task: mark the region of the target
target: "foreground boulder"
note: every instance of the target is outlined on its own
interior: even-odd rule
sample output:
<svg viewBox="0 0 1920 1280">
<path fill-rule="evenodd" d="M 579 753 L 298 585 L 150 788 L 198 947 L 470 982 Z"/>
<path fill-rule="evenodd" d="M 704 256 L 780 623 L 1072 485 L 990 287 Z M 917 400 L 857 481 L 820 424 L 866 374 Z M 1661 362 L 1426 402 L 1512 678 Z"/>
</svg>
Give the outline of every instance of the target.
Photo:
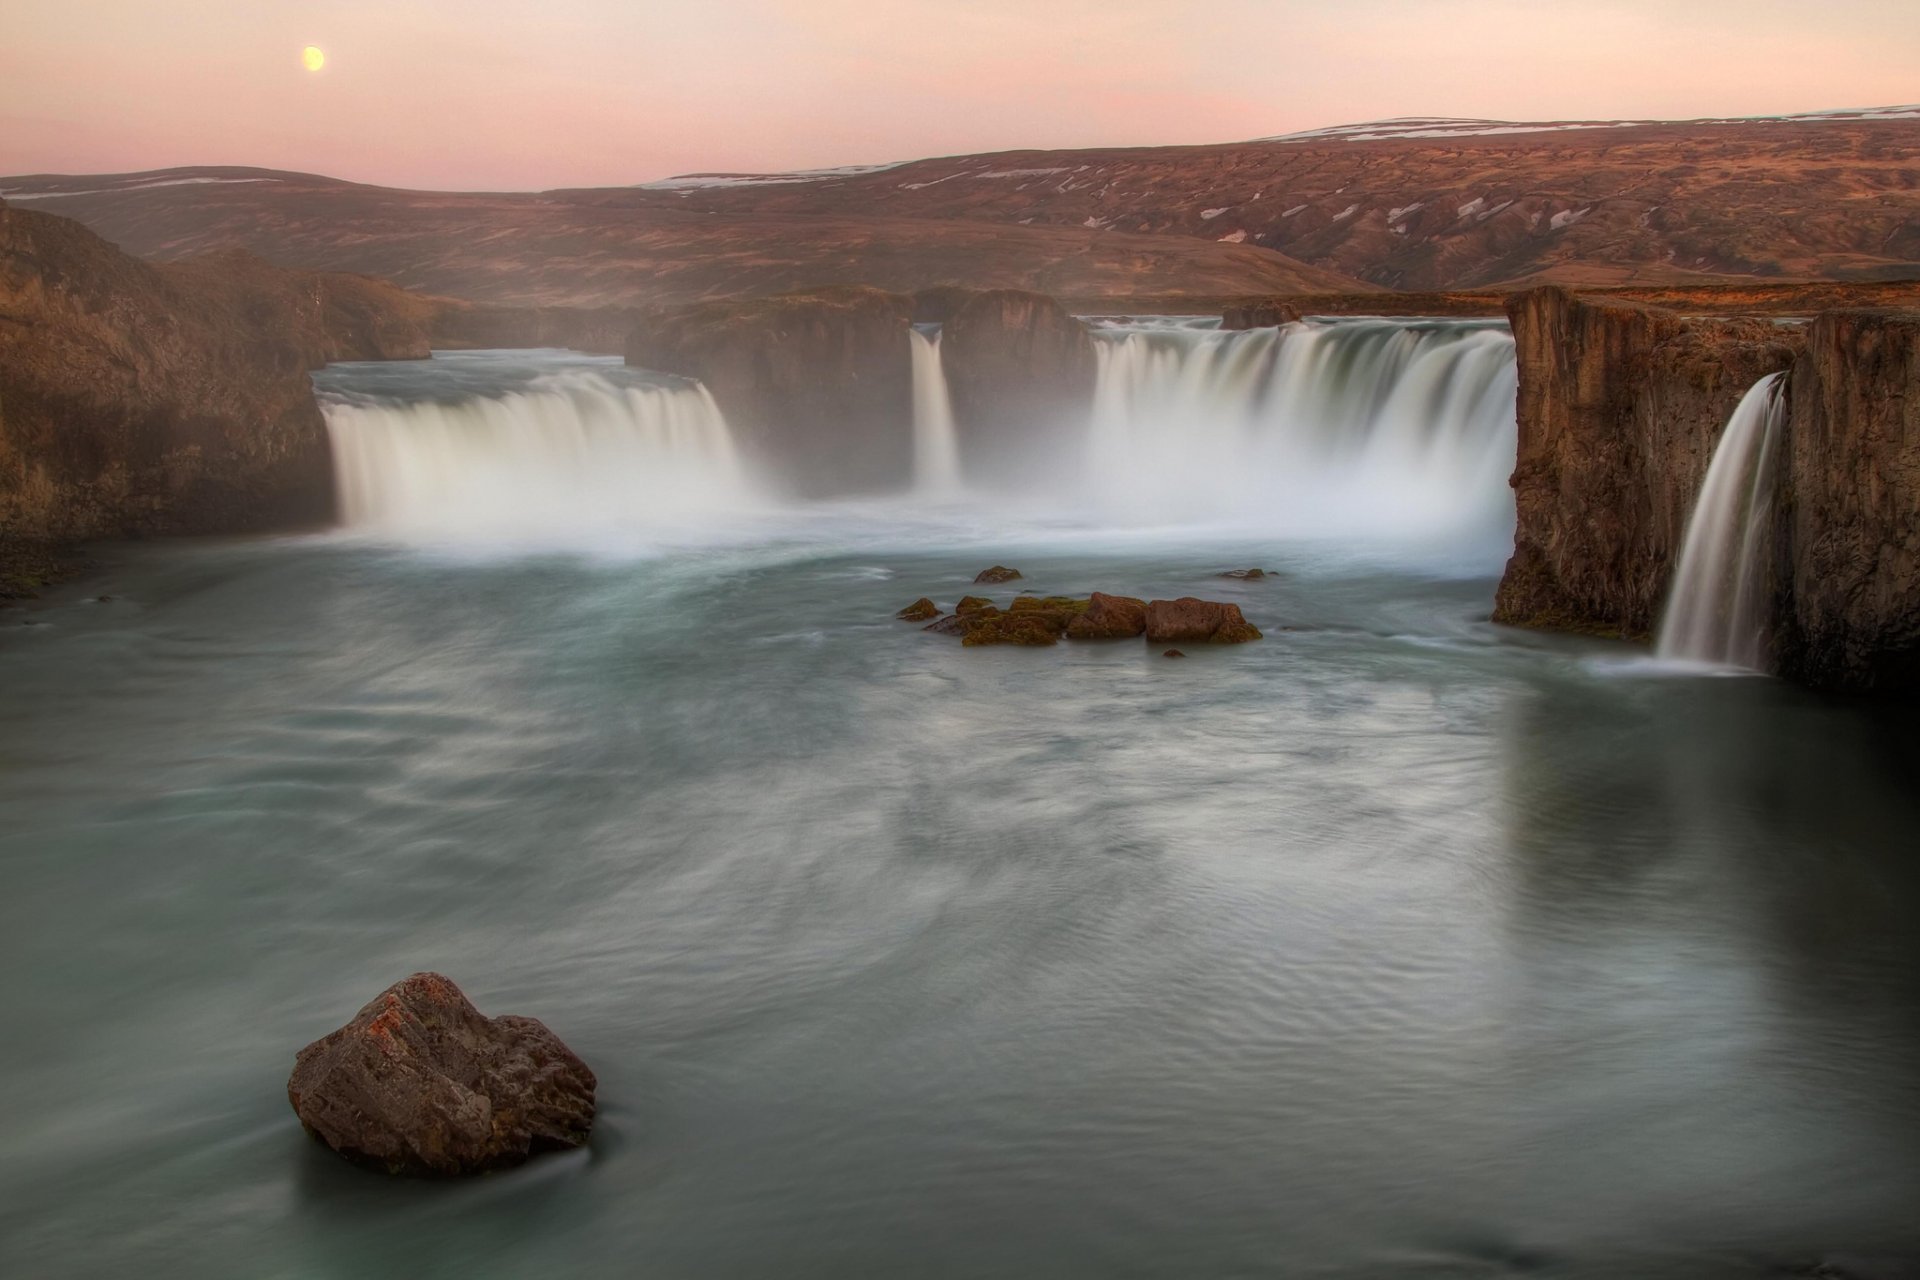
<svg viewBox="0 0 1920 1280">
<path fill-rule="evenodd" d="M 452 981 L 436 973 L 418 973 L 392 986 L 359 1011 L 350 1023 L 299 1052 L 288 1086 L 289 1099 L 306 1130 L 345 1158 L 396 1174 L 468 1175 L 517 1165 L 542 1152 L 574 1148 L 585 1144 L 594 1117 L 596 1077 L 541 1021 L 516 1015 L 488 1018 L 479 1013 Z"/>
<path fill-rule="evenodd" d="M 1202 642 L 1213 643 L 1241 643 L 1261 638 L 1262 633 L 1245 620 L 1238 606 L 1230 603 L 1207 601 L 1192 597 L 1184 597 L 1173 601 L 1155 600 L 1146 606 L 1146 637 L 1150 643 Z"/>
</svg>

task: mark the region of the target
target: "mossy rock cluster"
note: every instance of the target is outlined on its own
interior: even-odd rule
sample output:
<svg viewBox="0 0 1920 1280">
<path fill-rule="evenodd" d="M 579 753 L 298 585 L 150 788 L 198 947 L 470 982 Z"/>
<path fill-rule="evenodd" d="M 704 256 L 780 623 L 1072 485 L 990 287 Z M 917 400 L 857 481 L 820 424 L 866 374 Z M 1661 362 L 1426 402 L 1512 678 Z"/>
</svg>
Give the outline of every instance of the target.
<svg viewBox="0 0 1920 1280">
<path fill-rule="evenodd" d="M 923 629 L 938 634 L 959 636 L 966 647 L 996 645 L 1051 646 L 1063 638 L 1074 640 L 1125 639 L 1145 636 L 1150 642 L 1176 639 L 1184 642 L 1239 643 L 1261 638 L 1261 632 L 1243 618 L 1237 605 L 1185 598 L 1175 601 L 1151 601 L 1096 592 L 1087 597 L 1055 596 L 1019 596 L 1003 610 L 986 598 L 970 596 L 959 601 L 953 613 L 938 617 Z M 939 610 L 930 599 L 922 598 L 896 616 L 916 622 L 930 616 L 926 609 Z"/>
</svg>

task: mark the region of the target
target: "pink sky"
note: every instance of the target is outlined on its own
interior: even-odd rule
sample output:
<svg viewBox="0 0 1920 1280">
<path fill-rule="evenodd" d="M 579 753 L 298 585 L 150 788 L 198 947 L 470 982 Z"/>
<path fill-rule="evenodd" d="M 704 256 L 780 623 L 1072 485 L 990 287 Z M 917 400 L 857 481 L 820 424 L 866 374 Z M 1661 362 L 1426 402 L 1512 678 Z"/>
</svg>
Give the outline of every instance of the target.
<svg viewBox="0 0 1920 1280">
<path fill-rule="evenodd" d="M 764 170 L 886 161 L 991 149 L 1228 141 L 1403 114 L 1548 119 L 1758 114 L 1920 101 L 1920 2 L 1905 0 L 1359 0 L 769 0 L 311 0 L 7 0 L 0 51 L 0 173 L 121 171 L 189 164 L 254 164 L 413 187 L 514 189 L 632 183 L 693 170 Z M 298 57 L 308 43 L 326 50 L 328 67 L 312 75 Z"/>
</svg>

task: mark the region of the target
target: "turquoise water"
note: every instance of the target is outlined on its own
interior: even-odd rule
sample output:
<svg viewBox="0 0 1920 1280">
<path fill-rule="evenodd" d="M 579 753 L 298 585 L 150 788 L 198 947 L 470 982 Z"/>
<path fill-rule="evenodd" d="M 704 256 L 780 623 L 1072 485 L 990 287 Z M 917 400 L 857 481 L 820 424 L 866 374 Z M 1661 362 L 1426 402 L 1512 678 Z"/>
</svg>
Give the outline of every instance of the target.
<svg viewBox="0 0 1920 1280">
<path fill-rule="evenodd" d="M 1627 648 L 1498 630 L 1486 621 L 1497 567 L 1258 538 L 1025 526 L 870 505 L 743 523 L 705 545 L 540 556 L 327 537 L 109 549 L 100 575 L 0 624 L 0 946 L 0 1273 L 12 1276 L 1750 1276 L 1920 1254 L 1920 886 L 1912 719 L 1754 679 L 1651 678 Z M 391 1182 L 347 1166 L 305 1139 L 283 1096 L 293 1054 L 394 979 L 424 967 L 451 974 L 485 1011 L 542 1017 L 600 1073 L 602 1113 L 590 1150 L 469 1184 Z M 921 593 L 949 603 L 996 560 L 1023 567 L 1033 590 L 1230 597 L 1269 637 L 1170 663 L 1139 643 L 971 651 L 889 617 Z M 1255 563 L 1282 572 L 1269 583 L 1221 583 L 1212 573 Z"/>
</svg>

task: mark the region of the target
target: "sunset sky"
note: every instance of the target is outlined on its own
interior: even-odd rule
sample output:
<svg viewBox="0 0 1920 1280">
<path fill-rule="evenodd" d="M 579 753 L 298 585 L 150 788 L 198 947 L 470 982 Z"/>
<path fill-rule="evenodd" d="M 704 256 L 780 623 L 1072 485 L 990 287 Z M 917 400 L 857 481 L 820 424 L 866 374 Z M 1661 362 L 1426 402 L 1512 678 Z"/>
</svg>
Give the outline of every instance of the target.
<svg viewBox="0 0 1920 1280">
<path fill-rule="evenodd" d="M 1227 141 L 1404 114 L 1546 119 L 1760 114 L 1920 101 L 1920 4 L 1910 0 L 1342 0 L 747 0 L 304 0 L 6 0 L 0 37 L 0 173 L 124 171 L 187 164 L 256 164 L 415 187 L 517 189 L 638 182 L 686 171 L 792 169 L 1004 148 Z M 300 58 L 308 44 L 325 50 L 326 67 L 310 73 Z"/>
</svg>

